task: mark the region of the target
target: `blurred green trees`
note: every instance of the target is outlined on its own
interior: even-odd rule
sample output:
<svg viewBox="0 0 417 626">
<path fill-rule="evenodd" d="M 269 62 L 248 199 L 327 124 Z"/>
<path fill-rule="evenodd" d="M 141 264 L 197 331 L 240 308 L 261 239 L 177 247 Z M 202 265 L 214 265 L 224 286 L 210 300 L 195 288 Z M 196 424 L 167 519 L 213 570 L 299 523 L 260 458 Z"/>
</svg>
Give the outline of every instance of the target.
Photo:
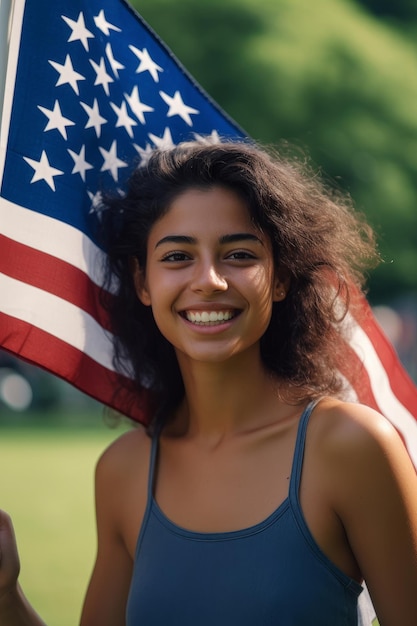
<svg viewBox="0 0 417 626">
<path fill-rule="evenodd" d="M 406 21 L 417 19 L 417 5 L 415 0 L 395 0 L 395 2 L 392 0 L 357 0 L 359 4 L 361 4 L 366 7 L 372 12 L 383 17 L 393 18 Z"/>
<path fill-rule="evenodd" d="M 417 50 L 411 32 L 417 30 L 417 11 L 413 0 L 391 3 L 377 0 L 203 0 L 133 0 L 133 4 L 202 86 L 253 138 L 274 145 L 287 141 L 304 150 L 337 186 L 353 195 L 356 207 L 365 212 L 379 235 L 381 253 L 385 261 L 372 275 L 370 297 L 373 302 L 386 301 L 406 291 L 417 291 Z"/>
</svg>

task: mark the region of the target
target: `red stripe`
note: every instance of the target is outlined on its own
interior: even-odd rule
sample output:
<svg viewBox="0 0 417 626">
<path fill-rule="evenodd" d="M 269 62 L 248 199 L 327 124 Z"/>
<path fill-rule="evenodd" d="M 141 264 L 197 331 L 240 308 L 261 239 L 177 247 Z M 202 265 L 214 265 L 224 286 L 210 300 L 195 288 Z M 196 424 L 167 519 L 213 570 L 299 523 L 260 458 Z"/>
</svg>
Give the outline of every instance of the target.
<svg viewBox="0 0 417 626">
<path fill-rule="evenodd" d="M 100 288 L 81 270 L 58 258 L 12 240 L 0 234 L 0 266 L 5 275 L 48 292 L 73 304 L 87 313 L 97 320 L 100 325 L 109 331 L 110 327 L 108 316 L 102 307 L 99 300 Z"/>
<path fill-rule="evenodd" d="M 129 383 L 128 379 L 113 372 L 98 363 L 81 351 L 54 336 L 27 323 L 0 312 L 0 344 L 6 350 L 64 379 L 86 394 L 137 421 L 146 424 L 149 420 L 150 400 L 145 391 L 140 399 L 124 389 Z"/>
<path fill-rule="evenodd" d="M 360 308 L 360 314 L 356 313 L 355 318 L 356 323 L 361 327 L 368 337 L 374 348 L 389 379 L 391 388 L 398 401 L 402 404 L 415 419 L 417 419 L 417 388 L 402 365 L 392 345 L 386 337 L 376 320 L 366 299 L 361 295 L 358 304 Z"/>
</svg>

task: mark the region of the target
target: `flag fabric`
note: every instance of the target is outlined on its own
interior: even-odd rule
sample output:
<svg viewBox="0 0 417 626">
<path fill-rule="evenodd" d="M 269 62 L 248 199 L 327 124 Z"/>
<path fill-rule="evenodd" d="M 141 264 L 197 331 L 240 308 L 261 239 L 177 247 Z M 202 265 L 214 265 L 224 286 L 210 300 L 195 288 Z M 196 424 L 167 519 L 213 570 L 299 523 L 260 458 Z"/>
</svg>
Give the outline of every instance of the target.
<svg viewBox="0 0 417 626">
<path fill-rule="evenodd" d="M 134 163 L 145 161 L 153 148 L 203 136 L 243 138 L 246 134 L 223 112 L 185 70 L 161 40 L 124 0 L 14 0 L 7 74 L 0 141 L 0 344 L 7 350 L 58 375 L 96 399 L 125 413 L 127 405 L 122 394 L 113 395 L 121 380 L 113 365 L 109 323 L 98 299 L 104 253 L 95 240 L 101 191 L 122 188 Z M 388 417 L 400 432 L 417 467 L 417 391 L 377 323 L 365 299 L 358 294 L 365 319 L 346 318 L 352 333 L 341 374 L 345 377 L 349 397 L 372 406 Z M 146 408 L 137 406 L 129 409 L 130 417 L 146 423 Z M 361 377 L 351 377 L 360 366 Z"/>
<path fill-rule="evenodd" d="M 98 300 L 103 254 L 95 240 L 101 191 L 122 188 L 134 163 L 145 161 L 153 147 L 167 147 L 199 135 L 243 136 L 243 132 L 198 86 L 159 39 L 125 1 L 116 0 L 14 0 L 0 148 L 0 344 L 7 350 L 56 374 L 97 399 L 119 410 L 124 411 L 124 395 L 112 398 L 120 380 L 113 367 L 108 322 Z M 146 420 L 142 409 L 133 407 L 133 418 Z"/>
</svg>

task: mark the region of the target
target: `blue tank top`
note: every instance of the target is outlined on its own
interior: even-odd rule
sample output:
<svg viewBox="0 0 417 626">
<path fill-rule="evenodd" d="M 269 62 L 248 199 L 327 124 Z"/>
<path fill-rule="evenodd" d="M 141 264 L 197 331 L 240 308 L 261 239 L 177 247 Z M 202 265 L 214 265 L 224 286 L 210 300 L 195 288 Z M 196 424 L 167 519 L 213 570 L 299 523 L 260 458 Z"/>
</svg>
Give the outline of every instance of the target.
<svg viewBox="0 0 417 626">
<path fill-rule="evenodd" d="M 169 520 L 158 506 L 153 496 L 154 477 L 159 437 L 153 439 L 150 465 L 147 508 L 138 540 L 127 607 L 126 626 L 313 626 L 358 626 L 358 597 L 362 589 L 361 585 L 337 568 L 318 547 L 307 526 L 300 506 L 299 491 L 307 425 L 314 403 L 310 403 L 301 417 L 298 429 L 288 496 L 276 510 L 262 522 L 248 528 L 230 532 L 206 533 L 187 531 Z"/>
</svg>

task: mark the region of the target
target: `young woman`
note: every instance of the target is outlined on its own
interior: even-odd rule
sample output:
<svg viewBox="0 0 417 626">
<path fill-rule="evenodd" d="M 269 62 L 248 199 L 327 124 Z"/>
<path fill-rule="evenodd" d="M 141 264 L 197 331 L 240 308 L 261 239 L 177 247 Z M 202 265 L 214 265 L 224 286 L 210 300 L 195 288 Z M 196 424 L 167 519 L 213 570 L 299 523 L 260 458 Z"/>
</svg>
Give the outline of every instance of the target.
<svg viewBox="0 0 417 626">
<path fill-rule="evenodd" d="M 366 268 L 376 258 L 370 229 L 353 212 L 348 203 L 328 192 L 314 175 L 257 147 L 240 143 L 209 145 L 190 143 L 165 151 L 155 151 L 147 165 L 134 171 L 125 197 L 109 200 L 106 213 L 109 257 L 109 280 L 118 279 L 118 292 L 107 302 L 113 325 L 117 361 L 133 363 L 138 403 L 146 395 L 153 408 L 148 429 L 134 428 L 111 445 L 99 461 L 96 474 L 98 553 L 81 617 L 81 626 L 244 625 L 351 626 L 358 624 L 358 598 L 365 579 L 382 626 L 415 626 L 417 622 L 417 477 L 398 433 L 382 416 L 367 407 L 342 401 L 343 383 L 337 369 L 342 365 L 346 314 Z M 0 582 L 0 625 L 41 625 L 17 584 L 18 562 L 10 521 L 5 515 L 2 523 Z"/>
</svg>

